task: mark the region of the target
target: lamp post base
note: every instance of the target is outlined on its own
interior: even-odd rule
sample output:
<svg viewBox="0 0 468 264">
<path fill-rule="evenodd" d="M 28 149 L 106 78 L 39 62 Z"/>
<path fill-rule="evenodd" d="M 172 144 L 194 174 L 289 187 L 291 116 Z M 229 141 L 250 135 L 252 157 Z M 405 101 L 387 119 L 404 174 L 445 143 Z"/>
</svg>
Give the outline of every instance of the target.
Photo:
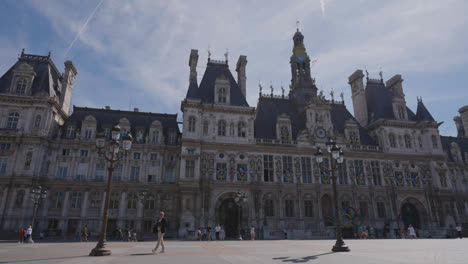
<svg viewBox="0 0 468 264">
<path fill-rule="evenodd" d="M 333 252 L 349 252 L 350 250 L 346 244 L 345 244 L 343 240 L 337 240 L 335 244 L 332 249 Z"/>
<path fill-rule="evenodd" d="M 107 247 L 105 243 L 98 243 L 95 248 L 93 248 L 89 255 L 90 256 L 107 256 L 111 255 L 111 250 L 108 248 Z"/>
</svg>

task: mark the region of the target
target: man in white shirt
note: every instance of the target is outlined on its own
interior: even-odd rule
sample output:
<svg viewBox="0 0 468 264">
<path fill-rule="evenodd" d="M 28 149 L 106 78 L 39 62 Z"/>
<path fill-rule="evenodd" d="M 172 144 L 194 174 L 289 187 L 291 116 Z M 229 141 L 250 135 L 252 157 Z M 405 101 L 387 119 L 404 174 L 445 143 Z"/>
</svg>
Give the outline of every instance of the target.
<svg viewBox="0 0 468 264">
<path fill-rule="evenodd" d="M 220 240 L 220 234 L 221 228 L 219 224 L 217 224 L 217 226 L 215 228 L 215 232 L 216 240 Z"/>
<path fill-rule="evenodd" d="M 457 234 L 460 239 L 462 239 L 462 228 L 460 224 L 457 224 L 456 227 Z"/>
<path fill-rule="evenodd" d="M 32 238 L 32 226 L 29 226 L 29 227 L 26 232 L 27 242 L 34 243 L 33 239 Z"/>
</svg>

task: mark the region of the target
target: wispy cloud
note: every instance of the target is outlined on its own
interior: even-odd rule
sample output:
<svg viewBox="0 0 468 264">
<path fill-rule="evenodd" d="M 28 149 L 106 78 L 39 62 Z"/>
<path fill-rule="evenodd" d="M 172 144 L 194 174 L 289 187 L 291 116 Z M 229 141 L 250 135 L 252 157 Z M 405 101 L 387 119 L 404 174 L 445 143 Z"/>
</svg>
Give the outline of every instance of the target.
<svg viewBox="0 0 468 264">
<path fill-rule="evenodd" d="M 320 4 L 322 15 L 323 16 L 325 16 L 325 0 L 320 0 Z"/>
</svg>

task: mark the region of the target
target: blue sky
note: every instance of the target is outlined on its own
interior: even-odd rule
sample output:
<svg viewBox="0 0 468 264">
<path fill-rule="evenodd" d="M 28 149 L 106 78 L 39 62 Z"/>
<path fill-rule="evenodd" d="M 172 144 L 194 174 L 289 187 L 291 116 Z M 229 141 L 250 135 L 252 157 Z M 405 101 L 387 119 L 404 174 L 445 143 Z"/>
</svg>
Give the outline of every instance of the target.
<svg viewBox="0 0 468 264">
<path fill-rule="evenodd" d="M 141 111 L 171 113 L 180 113 L 180 103 L 187 91 L 189 74 L 188 59 L 191 49 L 198 49 L 200 56 L 197 70 L 200 82 L 206 63 L 208 46 L 214 59 L 221 59 L 228 48 L 231 71 L 235 74 L 235 64 L 239 55 L 247 55 L 247 100 L 252 107 L 257 103 L 259 80 L 266 88 L 272 83 L 275 88 L 275 93 L 279 94 L 281 84 L 287 87 L 290 81 L 289 59 L 292 47 L 292 39 L 298 19 L 309 57 L 319 59 L 312 69 L 318 86 L 328 95 L 332 88 L 337 95 L 343 90 L 348 108 L 353 112 L 347 77 L 357 69 L 367 68 L 371 76 L 377 78 L 381 66 L 385 81 L 398 73 L 404 78 L 403 86 L 408 106 L 416 111 L 416 96 L 422 96 L 423 101 L 436 120 L 445 122 L 440 128 L 441 134 L 456 136 L 456 130 L 453 119 L 461 106 L 468 104 L 468 17 L 465 13 L 468 8 L 468 1 L 458 0 L 393 0 L 389 1 L 351 0 L 266 1 L 254 0 L 223 1 L 109 0 L 87 0 L 75 1 L 57 0 L 31 1 L 2 0 L 0 6 L 0 73 L 4 73 L 16 60 L 23 47 L 29 53 L 44 55 L 50 50 L 55 64 L 62 70 L 65 59 L 73 60 L 78 70 L 72 103 L 78 106 L 101 107 L 109 104 L 112 108 L 126 110 L 138 107 Z"/>
</svg>

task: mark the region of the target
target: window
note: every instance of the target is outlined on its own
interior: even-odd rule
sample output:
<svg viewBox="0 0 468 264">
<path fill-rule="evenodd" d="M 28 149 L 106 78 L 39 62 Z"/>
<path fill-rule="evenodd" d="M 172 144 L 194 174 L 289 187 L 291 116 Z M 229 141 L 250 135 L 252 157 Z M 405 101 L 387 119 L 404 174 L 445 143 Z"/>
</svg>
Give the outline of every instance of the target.
<svg viewBox="0 0 468 264">
<path fill-rule="evenodd" d="M 83 157 L 88 157 L 88 150 L 81 150 L 80 152 L 80 156 Z"/>
<path fill-rule="evenodd" d="M 273 217 L 274 215 L 274 204 L 273 200 L 265 200 L 265 216 L 269 217 Z"/>
<path fill-rule="evenodd" d="M 75 208 L 77 209 L 81 208 L 81 196 L 82 196 L 81 192 L 74 192 L 72 193 L 71 204 L 71 208 Z"/>
<path fill-rule="evenodd" d="M 339 164 L 338 162 L 337 166 L 338 176 L 338 180 L 339 184 L 348 184 L 347 170 L 346 165 L 346 160 L 344 160 L 343 163 Z"/>
<path fill-rule="evenodd" d="M 137 181 L 139 180 L 140 168 L 141 167 L 137 167 L 133 166 L 131 168 L 130 181 Z"/>
<path fill-rule="evenodd" d="M 70 156 L 70 149 L 63 149 L 62 151 L 62 155 L 65 156 Z"/>
<path fill-rule="evenodd" d="M 148 233 L 152 232 L 153 222 L 150 220 L 145 220 L 143 226 L 144 224 L 143 228 L 143 232 Z"/>
<path fill-rule="evenodd" d="M 158 157 L 157 153 L 150 153 L 150 160 L 157 160 L 157 155 Z"/>
<path fill-rule="evenodd" d="M 238 137 L 246 137 L 246 130 L 245 123 L 241 121 L 241 122 L 238 123 Z"/>
<path fill-rule="evenodd" d="M 133 159 L 139 160 L 141 157 L 141 153 L 137 152 L 134 152 L 133 155 Z"/>
<path fill-rule="evenodd" d="M 111 192 L 111 196 L 109 205 L 109 209 L 117 209 L 119 208 L 119 204 L 120 198 L 118 193 L 113 192 L 112 194 Z"/>
<path fill-rule="evenodd" d="M 390 147 L 395 148 L 396 146 L 396 139 L 394 134 L 392 133 L 390 133 L 389 136 Z"/>
<path fill-rule="evenodd" d="M 195 161 L 193 160 L 186 160 L 185 169 L 185 177 L 188 178 L 194 178 Z"/>
<path fill-rule="evenodd" d="M 156 182 L 157 178 L 156 180 L 156 175 L 154 174 L 149 174 L 147 180 L 149 182 Z"/>
<path fill-rule="evenodd" d="M 291 139 L 289 132 L 289 130 L 287 126 L 281 126 L 280 131 L 280 139 L 284 140 L 288 140 Z"/>
<path fill-rule="evenodd" d="M 361 160 L 354 160 L 355 173 L 356 179 L 356 183 L 359 185 L 365 185 L 365 177 L 364 172 L 363 161 Z"/>
<path fill-rule="evenodd" d="M 226 134 L 226 122 L 223 120 L 222 120 L 218 122 L 218 136 L 225 136 Z"/>
<path fill-rule="evenodd" d="M 381 186 L 382 184 L 381 180 L 381 176 L 380 165 L 378 161 L 371 161 L 371 171 L 373 179 L 373 184 L 376 186 Z"/>
<path fill-rule="evenodd" d="M 457 184 L 456 180 L 452 180 L 451 183 L 453 192 L 457 192 Z"/>
<path fill-rule="evenodd" d="M 66 167 L 59 167 L 58 170 L 57 178 L 59 179 L 63 179 L 67 178 L 67 174 L 68 168 Z"/>
<path fill-rule="evenodd" d="M 64 200 L 63 193 L 61 192 L 55 192 L 53 196 L 52 197 L 52 208 L 56 209 L 60 209 L 62 208 L 63 198 Z"/>
<path fill-rule="evenodd" d="M 312 183 L 312 177 L 311 162 L 311 158 L 307 157 L 302 157 L 301 160 L 301 167 L 302 179 L 303 183 Z"/>
<path fill-rule="evenodd" d="M 225 88 L 219 88 L 218 91 L 218 103 L 226 103 L 226 92 Z"/>
<path fill-rule="evenodd" d="M 6 128 L 11 129 L 16 129 L 18 125 L 19 117 L 19 113 L 17 112 L 13 112 L 8 115 L 8 116 Z"/>
<path fill-rule="evenodd" d="M 285 216 L 288 217 L 293 217 L 294 215 L 294 201 L 292 200 L 285 200 Z"/>
<path fill-rule="evenodd" d="M 419 148 L 423 148 L 423 145 L 421 136 L 418 136 L 418 138 Z"/>
<path fill-rule="evenodd" d="M 159 141 L 159 131 L 153 131 L 152 136 L 152 143 L 158 143 Z"/>
<path fill-rule="evenodd" d="M 104 128 L 104 135 L 107 140 L 109 140 L 111 135 L 110 132 L 110 128 Z"/>
<path fill-rule="evenodd" d="M 149 209 L 153 210 L 155 207 L 155 200 L 151 198 L 151 196 L 152 195 L 148 196 L 149 198 L 145 200 L 144 207 L 145 209 Z"/>
<path fill-rule="evenodd" d="M 208 121 L 204 121 L 203 128 L 203 135 L 207 135 L 209 130 L 209 125 Z"/>
<path fill-rule="evenodd" d="M 313 201 L 311 200 L 305 200 L 304 203 L 304 207 L 305 217 L 313 217 Z"/>
<path fill-rule="evenodd" d="M 17 207 L 22 207 L 24 198 L 25 192 L 24 190 L 19 190 L 16 196 L 15 205 Z"/>
<path fill-rule="evenodd" d="M 175 144 L 175 140 L 176 142 L 175 138 L 175 134 L 174 133 L 170 133 L 169 136 L 169 142 L 168 143 L 172 145 Z"/>
<path fill-rule="evenodd" d="M 377 214 L 379 218 L 384 218 L 386 214 L 385 213 L 385 206 L 384 202 L 378 202 L 376 203 L 377 207 Z"/>
<path fill-rule="evenodd" d="M 73 126 L 69 126 L 67 127 L 66 136 L 68 138 L 72 138 L 74 137 L 75 129 Z"/>
<path fill-rule="evenodd" d="M 127 209 L 136 209 L 137 207 L 137 203 L 138 199 L 136 194 L 135 193 L 131 193 L 128 195 L 127 204 Z"/>
<path fill-rule="evenodd" d="M 436 136 L 434 135 L 431 136 L 431 137 L 433 148 L 438 148 L 438 144 L 437 140 L 438 141 Z"/>
<path fill-rule="evenodd" d="M 229 128 L 229 134 L 230 136 L 234 136 L 235 134 L 234 135 L 235 130 L 235 126 L 234 123 L 231 122 Z"/>
<path fill-rule="evenodd" d="M 329 162 L 328 158 L 323 158 L 323 162 L 320 164 L 319 165 L 320 169 L 321 181 L 322 184 L 329 184 L 331 183 L 331 179 L 329 167 Z"/>
<path fill-rule="evenodd" d="M 165 171 L 165 175 L 164 182 L 169 183 L 173 183 L 174 181 L 174 168 L 172 167 L 166 167 Z"/>
<path fill-rule="evenodd" d="M 88 163 L 80 163 L 78 164 L 77 173 L 75 179 L 78 180 L 85 180 L 87 174 L 88 168 Z"/>
<path fill-rule="evenodd" d="M 6 172 L 7 165 L 8 161 L 8 158 L 0 158 L 0 174 L 5 174 Z"/>
<path fill-rule="evenodd" d="M 136 133 L 136 143 L 143 143 L 144 139 L 143 136 L 144 134 L 142 130 L 138 130 Z"/>
<path fill-rule="evenodd" d="M 410 135 L 405 135 L 404 137 L 405 143 L 405 147 L 409 149 L 410 148 L 412 148 L 411 138 Z"/>
<path fill-rule="evenodd" d="M 11 146 L 11 144 L 9 143 L 1 143 L 0 146 L 0 150 L 10 150 Z"/>
<path fill-rule="evenodd" d="M 227 172 L 227 164 L 225 163 L 217 163 L 216 166 L 216 179 L 219 180 L 226 180 Z"/>
<path fill-rule="evenodd" d="M 282 157 L 283 163 L 283 181 L 286 182 L 292 182 L 294 181 L 293 172 L 293 168 L 292 157 L 290 156 L 284 156 Z"/>
<path fill-rule="evenodd" d="M 120 140 L 124 139 L 122 138 L 125 137 L 127 134 L 127 129 L 125 128 L 121 128 L 120 136 Z"/>
<path fill-rule="evenodd" d="M 195 149 L 191 148 L 189 149 L 188 147 L 187 152 L 189 155 L 194 155 L 195 153 Z"/>
<path fill-rule="evenodd" d="M 25 79 L 21 79 L 17 81 L 15 93 L 17 94 L 24 95 L 26 91 L 27 84 L 27 80 Z"/>
<path fill-rule="evenodd" d="M 116 165 L 115 166 L 112 179 L 115 181 L 121 181 L 122 175 L 122 165 L 118 164 Z"/>
<path fill-rule="evenodd" d="M 96 164 L 95 176 L 95 180 L 102 181 L 104 178 L 105 171 L 104 164 Z"/>
<path fill-rule="evenodd" d="M 188 126 L 188 131 L 191 132 L 195 132 L 195 126 L 196 122 L 195 121 L 195 117 L 191 116 L 189 117 Z"/>
<path fill-rule="evenodd" d="M 274 175 L 273 160 L 273 156 L 271 155 L 264 155 L 264 164 L 263 162 L 264 168 L 264 182 L 273 182 L 274 180 Z"/>
<path fill-rule="evenodd" d="M 92 129 L 90 128 L 86 128 L 85 131 L 85 139 L 90 139 L 92 136 Z"/>
<path fill-rule="evenodd" d="M 99 209 L 101 205 L 101 193 L 99 192 L 93 192 L 92 195 L 90 205 L 91 208 L 95 209 Z"/>
<path fill-rule="evenodd" d="M 41 115 L 37 115 L 34 122 L 34 128 L 36 128 L 36 129 L 40 127 L 41 121 Z"/>
</svg>

